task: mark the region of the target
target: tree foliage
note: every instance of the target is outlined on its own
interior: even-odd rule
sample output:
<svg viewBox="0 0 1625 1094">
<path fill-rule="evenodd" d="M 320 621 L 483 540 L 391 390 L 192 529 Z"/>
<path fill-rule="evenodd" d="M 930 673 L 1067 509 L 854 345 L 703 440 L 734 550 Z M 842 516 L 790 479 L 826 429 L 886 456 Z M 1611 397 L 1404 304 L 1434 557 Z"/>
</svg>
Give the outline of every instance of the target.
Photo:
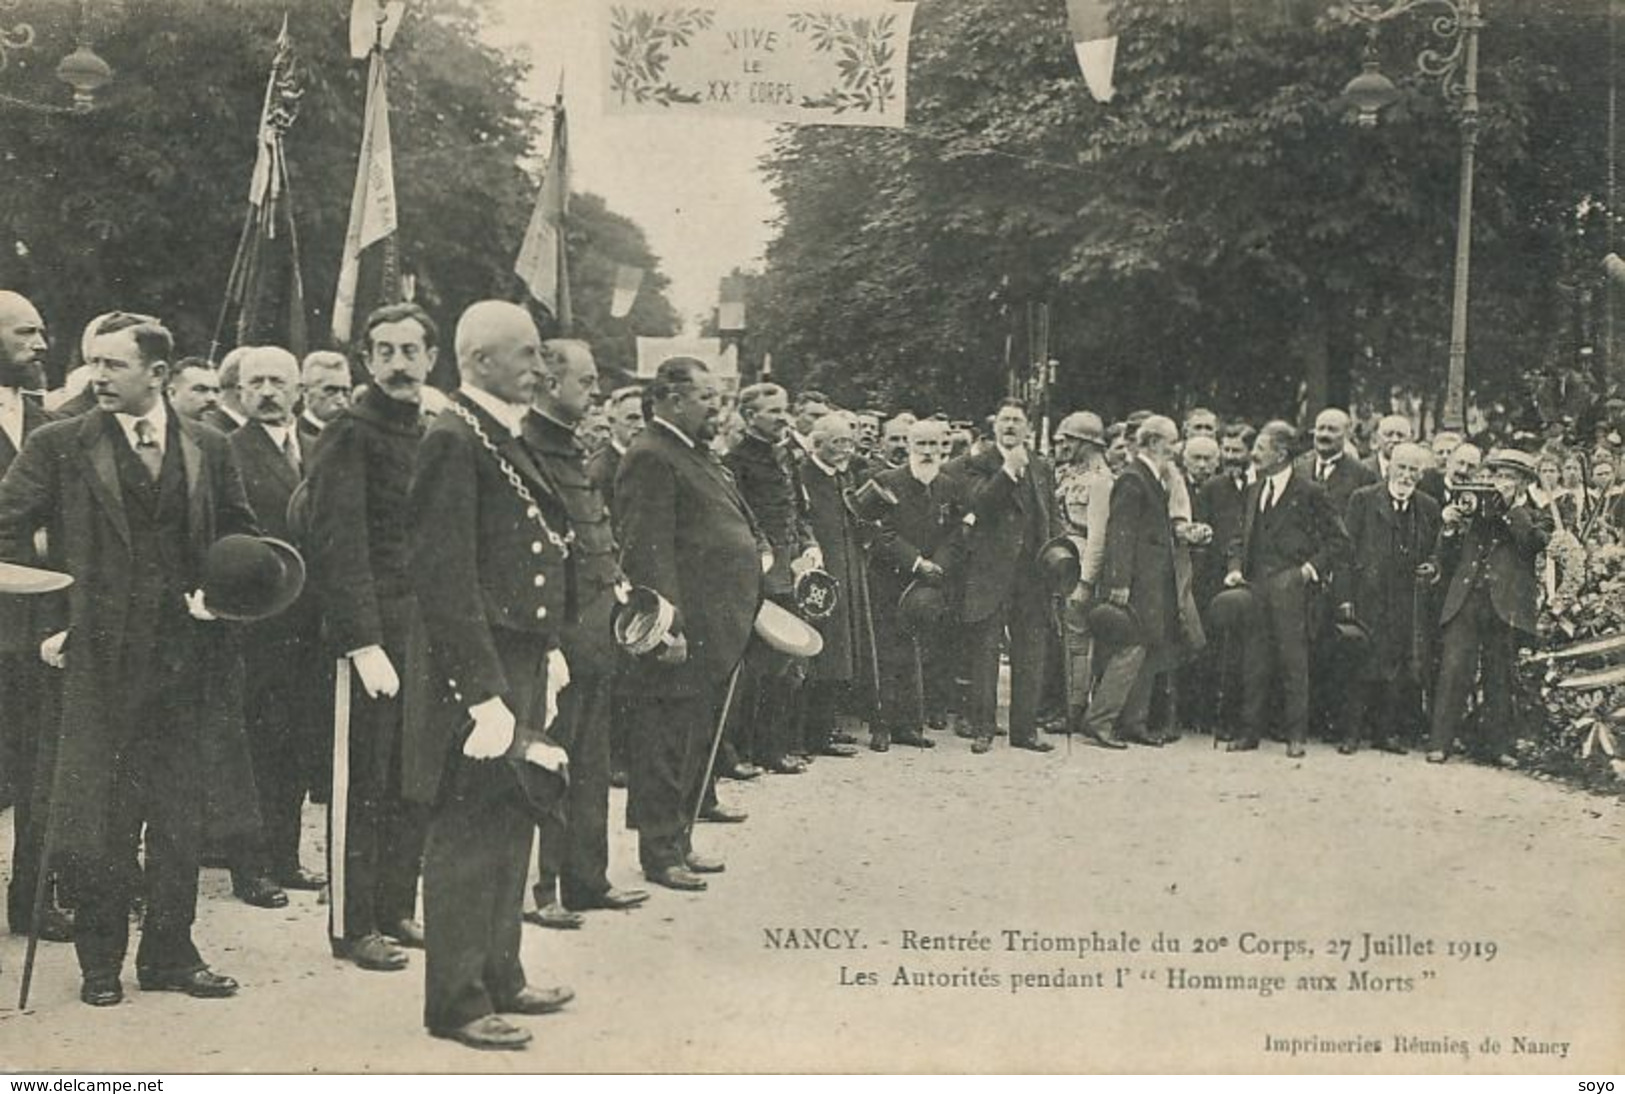
<svg viewBox="0 0 1625 1094">
<path fill-rule="evenodd" d="M 1052 305 L 1051 353 L 1060 359 L 1059 399 L 1121 413 L 1139 404 L 1202 400 L 1257 413 L 1293 413 L 1324 398 L 1384 397 L 1392 385 L 1441 396 L 1449 326 L 1458 182 L 1459 128 L 1438 84 L 1416 74 L 1412 58 L 1434 40 L 1421 13 L 1386 26 L 1376 48 L 1403 95 L 1374 130 L 1351 125 L 1339 93 L 1358 68 L 1365 33 L 1307 0 L 1115 0 L 1118 97 L 1104 106 L 1090 99 L 1076 65 L 1060 0 L 941 0 L 918 8 L 911 54 L 908 129 L 785 131 L 765 165 L 784 209 L 752 310 L 777 368 L 826 387 L 966 411 L 984 407 L 1006 384 L 1006 357 L 1027 358 L 1027 308 Z M 1531 367 L 1574 354 L 1588 330 L 1585 298 L 1598 296 L 1605 233 L 1607 10 L 1604 0 L 1485 0 L 1468 381 L 1484 399 L 1518 394 Z"/>
<path fill-rule="evenodd" d="M 94 315 L 115 307 L 151 312 L 171 323 L 185 352 L 201 352 L 209 342 L 244 216 L 266 74 L 285 12 L 306 90 L 286 141 L 312 333 L 327 329 L 355 175 L 366 67 L 348 57 L 348 3 L 337 0 L 111 0 L 87 7 L 91 41 L 116 72 L 94 113 L 45 115 L 0 102 L 0 283 L 32 295 L 57 334 L 53 368 L 67 365 L 80 327 Z M 474 299 L 520 295 L 511 266 L 537 190 L 522 166 L 540 148 L 545 116 L 521 95 L 525 66 L 480 42 L 482 12 L 476 0 L 431 0 L 411 4 L 389 55 L 391 118 L 402 271 L 415 275 L 417 299 L 447 326 Z M 608 289 L 602 287 L 604 264 L 617 260 L 657 265 L 638 229 L 590 195 L 581 195 L 568 239 L 577 285 L 576 308 L 582 330 L 607 337 Z M 8 7 L 7 21 L 35 26 L 36 43 L 0 75 L 5 93 L 33 101 L 65 101 L 51 71 L 79 35 L 78 6 L 55 0 L 22 0 Z M 647 282 L 635 317 L 664 334 L 676 326 L 658 274 Z M 617 339 L 601 348 L 613 361 L 629 355 Z"/>
</svg>

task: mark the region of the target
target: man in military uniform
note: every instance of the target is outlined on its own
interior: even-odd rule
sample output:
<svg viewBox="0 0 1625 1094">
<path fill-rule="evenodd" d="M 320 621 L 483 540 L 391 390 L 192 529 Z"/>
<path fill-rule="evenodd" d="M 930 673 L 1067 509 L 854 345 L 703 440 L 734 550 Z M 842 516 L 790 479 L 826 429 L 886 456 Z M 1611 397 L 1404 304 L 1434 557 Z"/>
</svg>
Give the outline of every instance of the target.
<svg viewBox="0 0 1625 1094">
<path fill-rule="evenodd" d="M 462 385 L 425 434 L 411 491 L 411 570 L 422 619 L 411 653 L 413 697 L 404 739 L 406 794 L 433 807 L 424 852 L 425 1024 L 431 1034 L 482 1049 L 513 1049 L 528 1043 L 531 1034 L 501 1016 L 545 1014 L 560 1008 L 574 995 L 569 989 L 530 987 L 519 958 L 524 890 L 533 825 L 550 802 L 537 799 L 546 777 L 530 766 L 558 771 L 565 755 L 545 734 L 569 670 L 557 649 L 559 629 L 568 624 L 573 563 L 567 513 L 523 443 L 522 434 L 540 363 L 539 337 L 530 314 L 516 304 L 487 300 L 471 305 L 459 319 L 455 342 Z"/>
<path fill-rule="evenodd" d="M 1068 536 L 1079 546 L 1080 559 L 1087 553 L 1092 533 L 1102 539 L 1114 479 L 1105 461 L 1105 425 L 1097 414 L 1080 410 L 1063 418 L 1056 432 L 1057 468 L 1057 507 Z M 1093 644 L 1087 622 L 1092 600 L 1092 581 L 1084 582 L 1080 566 L 1080 582 L 1062 599 L 1059 610 L 1063 643 L 1069 732 L 1083 731 L 1094 677 Z M 1124 747 L 1113 737 L 1102 734 L 1095 739 L 1105 748 Z M 1096 512 L 1101 527 L 1091 527 L 1090 512 Z"/>
<path fill-rule="evenodd" d="M 405 663 L 408 636 L 416 608 L 410 571 L 408 495 L 422 434 L 421 404 L 424 381 L 436 358 L 437 330 L 429 315 L 413 303 L 380 307 L 369 316 L 364 334 L 365 360 L 372 379 L 361 398 L 328 425 L 309 468 L 310 522 L 308 564 L 323 612 L 328 643 L 355 673 L 360 685 L 351 699 L 346 837 L 341 868 L 329 861 L 329 877 L 344 876 L 329 911 L 333 951 L 370 971 L 404 969 L 409 959 L 400 946 L 422 946 L 422 930 L 414 915 L 423 844 L 424 810 L 405 801 L 401 793 L 401 715 L 399 667 Z"/>
<path fill-rule="evenodd" d="M 574 434 L 597 390 L 597 370 L 589 345 L 578 340 L 550 340 L 543 345 L 532 410 L 525 418 L 523 437 L 543 476 L 553 484 L 569 515 L 575 570 L 575 619 L 562 631 L 562 647 L 571 672 L 551 734 L 569 754 L 570 781 L 565 818 L 540 825 L 535 921 L 545 926 L 570 928 L 579 925 L 581 909 L 632 909 L 647 900 L 647 891 L 617 889 L 609 881 L 608 813 L 611 766 L 609 731 L 611 683 L 618 658 L 609 620 L 621 576 L 608 510 L 590 475 L 586 455 Z"/>
</svg>

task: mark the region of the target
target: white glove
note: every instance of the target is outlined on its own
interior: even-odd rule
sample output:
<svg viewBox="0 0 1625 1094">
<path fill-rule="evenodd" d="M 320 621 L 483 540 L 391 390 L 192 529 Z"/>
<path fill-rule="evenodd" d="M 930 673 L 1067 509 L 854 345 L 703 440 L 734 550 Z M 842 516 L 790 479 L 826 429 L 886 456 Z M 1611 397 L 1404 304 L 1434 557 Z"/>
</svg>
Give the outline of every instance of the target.
<svg viewBox="0 0 1625 1094">
<path fill-rule="evenodd" d="M 764 575 L 772 569 L 775 559 L 774 552 L 770 549 L 763 549 L 760 556 L 761 566 L 761 570 Z"/>
<path fill-rule="evenodd" d="M 50 667 L 60 669 L 65 668 L 65 655 L 64 648 L 69 632 L 65 630 L 57 633 L 44 640 L 40 645 L 39 654 L 43 663 Z"/>
<path fill-rule="evenodd" d="M 379 645 L 371 645 L 347 654 L 369 698 L 392 697 L 399 691 L 399 678 L 386 652 Z"/>
<path fill-rule="evenodd" d="M 462 746 L 463 754 L 474 759 L 492 759 L 504 755 L 513 743 L 516 719 L 500 696 L 495 696 L 468 709 L 475 726 Z"/>
<path fill-rule="evenodd" d="M 218 617 L 206 608 L 203 590 L 199 589 L 183 596 L 189 613 L 193 619 L 206 622 L 215 621 Z"/>
</svg>

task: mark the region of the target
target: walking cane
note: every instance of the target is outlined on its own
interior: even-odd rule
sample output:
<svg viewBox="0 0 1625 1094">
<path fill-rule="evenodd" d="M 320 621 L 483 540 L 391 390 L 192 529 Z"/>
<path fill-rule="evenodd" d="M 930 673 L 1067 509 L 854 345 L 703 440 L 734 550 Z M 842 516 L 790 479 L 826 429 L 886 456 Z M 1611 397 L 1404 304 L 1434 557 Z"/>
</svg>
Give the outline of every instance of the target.
<svg viewBox="0 0 1625 1094">
<path fill-rule="evenodd" d="M 45 828 L 32 901 L 32 911 L 18 1001 L 18 1011 L 26 1010 L 37 953 L 40 923 L 43 918 L 57 838 L 56 805 L 60 797 L 62 764 L 61 759 L 62 737 L 61 722 L 59 717 L 49 797 L 46 803 Z"/>
<path fill-rule="evenodd" d="M 711 778 L 723 733 L 732 709 L 738 681 L 744 661 L 742 656 L 732 670 L 720 715 L 710 748 L 708 758 L 691 818 L 689 828 L 690 834 L 697 825 Z"/>
<path fill-rule="evenodd" d="M 351 709 L 351 669 L 348 657 L 339 657 L 336 662 L 334 692 L 334 732 L 332 778 L 329 800 L 329 894 L 332 917 L 331 941 L 340 942 L 346 937 L 345 905 L 350 717 Z"/>
<path fill-rule="evenodd" d="M 873 703 L 874 719 L 871 725 L 871 732 L 880 724 L 882 714 L 881 681 L 876 637 L 873 619 L 869 583 L 867 573 L 867 558 L 859 559 L 858 571 L 859 577 L 858 584 L 863 603 L 862 612 L 866 636 L 868 640 L 873 688 Z M 916 733 L 923 730 L 923 725 L 915 728 Z M 923 719 L 923 698 L 920 711 Z M 916 642 L 916 659 L 918 659 L 918 647 Z"/>
</svg>

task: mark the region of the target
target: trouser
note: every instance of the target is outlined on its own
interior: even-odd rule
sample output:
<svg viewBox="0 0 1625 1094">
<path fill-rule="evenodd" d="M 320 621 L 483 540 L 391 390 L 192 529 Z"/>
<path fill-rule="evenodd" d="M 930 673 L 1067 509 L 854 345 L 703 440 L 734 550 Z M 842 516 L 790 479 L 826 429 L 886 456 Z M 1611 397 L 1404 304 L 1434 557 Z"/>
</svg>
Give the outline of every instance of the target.
<svg viewBox="0 0 1625 1094">
<path fill-rule="evenodd" d="M 537 860 L 539 879 L 534 892 L 537 905 L 545 905 L 555 899 L 555 887 L 566 908 L 590 904 L 608 890 L 608 818 L 611 755 L 609 729 L 612 678 L 599 675 L 575 676 L 559 698 L 559 714 L 549 733 L 568 753 L 570 778 L 563 820 L 549 819 L 540 823 Z"/>
<path fill-rule="evenodd" d="M 620 684 L 618 676 L 611 676 L 609 683 L 609 693 L 608 741 L 611 771 L 623 773 L 630 771 L 631 762 L 630 749 L 632 714 L 631 697 L 626 694 L 627 689 Z"/>
<path fill-rule="evenodd" d="M 638 832 L 640 864 L 646 872 L 684 864 L 687 853 L 689 829 L 696 804 L 708 790 L 705 770 L 711 746 L 721 689 L 713 686 L 698 694 L 640 695 L 635 699 L 628 804 L 628 824 Z"/>
<path fill-rule="evenodd" d="M 13 845 L 10 880 L 7 897 L 8 923 L 14 932 L 26 929 L 32 918 L 32 904 L 41 863 L 44 838 L 44 813 L 35 807 L 45 802 L 40 780 L 49 780 L 50 772 L 40 771 L 42 734 L 56 730 L 46 723 L 45 689 L 52 683 L 45 674 L 49 672 L 33 652 L 0 654 L 0 734 L 4 735 L 13 795 Z"/>
<path fill-rule="evenodd" d="M 1069 717 L 1075 717 L 1091 704 L 1090 696 L 1094 686 L 1093 673 L 1093 644 L 1088 624 L 1089 598 L 1080 588 L 1058 602 L 1058 615 L 1061 626 L 1061 643 L 1064 655 L 1062 669 Z"/>
<path fill-rule="evenodd" d="M 464 756 L 458 746 L 448 756 L 436 802 L 430 814 L 423 855 L 425 959 L 425 1024 L 431 1031 L 451 1030 L 502 1009 L 525 987 L 526 979 L 520 960 L 523 902 L 532 840 L 542 804 L 530 801 L 516 771 L 523 759 L 474 760 Z M 514 716 L 516 743 L 536 739 L 545 727 L 547 637 L 499 630 L 492 636 L 509 690 L 503 697 Z"/>
<path fill-rule="evenodd" d="M 307 783 L 307 769 L 300 754 L 299 737 L 305 730 L 306 708 L 289 701 L 285 679 L 267 677 L 257 680 L 251 675 L 245 690 L 244 720 L 263 828 L 262 846 L 257 855 L 260 866 L 275 876 L 284 876 L 300 869 L 299 849 L 302 831 L 302 809 Z"/>
<path fill-rule="evenodd" d="M 748 648 L 739 684 L 739 694 L 725 731 L 733 746 L 735 758 L 765 766 L 781 762 L 794 747 L 799 704 L 798 692 L 804 679 L 804 669 L 797 659 L 774 651 L 760 643 L 754 643 Z"/>
<path fill-rule="evenodd" d="M 801 689 L 803 746 L 810 755 L 820 753 L 830 746 L 835 728 L 836 714 L 851 688 L 850 682 L 841 680 L 809 679 Z"/>
<path fill-rule="evenodd" d="M 98 850 L 72 858 L 77 900 L 75 947 L 84 976 L 118 975 L 128 949 L 130 907 L 138 890 L 145 894 L 145 913 L 136 963 L 139 973 L 186 973 L 204 967 L 191 935 L 196 909 L 204 813 L 203 796 L 173 783 L 177 774 L 196 761 L 177 729 L 195 717 L 196 692 L 156 685 L 134 701 L 129 737 L 116 745 L 103 844 Z M 144 869 L 137 861 L 138 849 L 145 843 Z"/>
<path fill-rule="evenodd" d="M 1513 629 L 1497 615 L 1487 587 L 1480 583 L 1469 592 L 1466 602 L 1455 616 L 1444 625 L 1441 637 L 1441 660 L 1436 683 L 1429 750 L 1449 752 L 1458 734 L 1476 676 L 1482 680 L 1484 702 L 1479 714 L 1482 750 L 1492 757 L 1504 754 L 1512 735 L 1511 682 L 1514 670 L 1515 637 Z"/>
<path fill-rule="evenodd" d="M 1050 636 L 1047 599 L 1036 586 L 1030 587 L 1019 576 L 1009 604 L 1002 605 L 991 616 L 968 624 L 969 640 L 974 648 L 970 715 L 976 734 L 990 737 L 995 731 L 1000 651 L 1008 629 L 1011 693 L 1009 730 L 1012 743 L 1024 743 L 1037 740 L 1036 718 L 1042 691 Z"/>
<path fill-rule="evenodd" d="M 402 704 L 400 696 L 368 698 L 357 679 L 352 682 L 347 823 L 344 856 L 344 899 L 342 933 L 334 919 L 337 908 L 330 905 L 331 937 L 355 940 L 372 933 L 390 933 L 397 922 L 414 918 L 427 819 L 423 808 L 404 799 L 401 786 Z M 405 660 L 391 655 L 391 660 L 404 667 Z M 332 847 L 331 823 L 329 827 L 329 855 Z"/>
<path fill-rule="evenodd" d="M 1260 736 L 1270 695 L 1277 690 L 1282 698 L 1282 720 L 1286 738 L 1293 744 L 1302 744 L 1308 736 L 1308 620 L 1304 575 L 1297 569 L 1285 569 L 1252 583 L 1257 610 L 1243 637 L 1244 703 L 1241 736 L 1244 743 L 1256 743 Z"/>
<path fill-rule="evenodd" d="M 1143 644 L 1102 650 L 1097 643 L 1094 658 L 1106 657 L 1100 675 L 1089 700 L 1083 730 L 1093 736 L 1145 736 L 1155 672 L 1148 663 L 1149 651 Z"/>
<path fill-rule="evenodd" d="M 1387 680 L 1353 680 L 1347 684 L 1345 701 L 1339 715 L 1342 739 L 1348 744 L 1357 744 L 1366 734 L 1371 716 L 1376 715 L 1376 729 L 1370 735 L 1374 740 L 1407 743 L 1414 742 L 1422 722 L 1422 698 L 1420 685 L 1407 675 Z"/>
</svg>

